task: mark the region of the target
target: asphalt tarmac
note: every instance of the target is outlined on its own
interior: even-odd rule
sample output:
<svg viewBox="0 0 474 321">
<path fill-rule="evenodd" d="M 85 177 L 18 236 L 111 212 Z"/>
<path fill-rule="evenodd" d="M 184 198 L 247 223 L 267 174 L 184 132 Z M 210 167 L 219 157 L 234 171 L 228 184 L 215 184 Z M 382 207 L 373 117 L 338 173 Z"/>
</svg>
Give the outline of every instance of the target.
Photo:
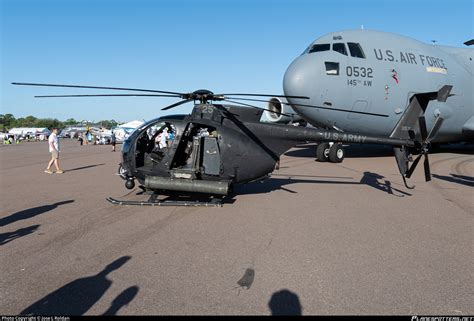
<svg viewBox="0 0 474 321">
<path fill-rule="evenodd" d="M 350 146 L 343 164 L 315 163 L 313 145 L 296 147 L 282 157 L 280 169 L 269 179 L 237 188 L 236 195 L 219 208 L 177 207 L 138 207 L 113 205 L 104 200 L 107 196 L 145 201 L 145 196 L 126 190 L 123 181 L 116 174 L 121 152 L 112 153 L 110 146 L 81 146 L 75 141 L 63 140 L 61 158 L 64 174 L 47 174 L 43 172 L 49 159 L 47 144 L 40 142 L 0 147 L 1 174 L 0 241 L 0 315 L 35 314 L 62 315 L 102 314 L 153 315 L 264 315 L 275 314 L 334 315 L 372 314 L 437 315 L 474 314 L 474 155 L 472 147 L 446 148 L 430 155 L 433 180 L 425 184 L 421 163 L 410 182 L 417 186 L 412 190 L 405 188 L 389 148 L 370 146 Z"/>
</svg>

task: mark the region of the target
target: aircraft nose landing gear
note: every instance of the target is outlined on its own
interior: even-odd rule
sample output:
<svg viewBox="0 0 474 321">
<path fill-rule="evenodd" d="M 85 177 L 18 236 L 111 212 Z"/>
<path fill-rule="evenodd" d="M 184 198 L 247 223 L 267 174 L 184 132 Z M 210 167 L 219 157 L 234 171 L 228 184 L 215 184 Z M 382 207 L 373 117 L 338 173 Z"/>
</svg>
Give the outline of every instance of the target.
<svg viewBox="0 0 474 321">
<path fill-rule="evenodd" d="M 323 142 L 318 144 L 316 151 L 316 157 L 318 161 L 323 162 L 341 163 L 344 159 L 345 153 L 344 149 L 342 145 L 337 143 L 327 143 Z"/>
</svg>

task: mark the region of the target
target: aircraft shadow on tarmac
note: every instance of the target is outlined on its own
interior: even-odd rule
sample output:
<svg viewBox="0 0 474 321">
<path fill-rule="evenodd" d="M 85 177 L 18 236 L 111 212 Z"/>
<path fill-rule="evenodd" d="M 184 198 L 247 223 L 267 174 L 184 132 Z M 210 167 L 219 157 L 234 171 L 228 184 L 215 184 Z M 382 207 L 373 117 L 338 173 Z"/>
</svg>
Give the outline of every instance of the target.
<svg viewBox="0 0 474 321">
<path fill-rule="evenodd" d="M 293 316 L 302 315 L 302 311 L 303 309 L 300 302 L 298 295 L 286 289 L 273 293 L 268 305 L 272 315 L 279 315 L 283 316 L 284 315 L 288 316 L 292 315 Z"/>
<path fill-rule="evenodd" d="M 432 175 L 434 178 L 450 182 L 468 186 L 473 187 L 474 187 L 474 177 L 462 175 L 455 174 L 451 173 L 450 176 L 446 176 L 434 174 Z"/>
<path fill-rule="evenodd" d="M 25 228 L 21 228 L 17 230 L 12 232 L 2 233 L 0 235 L 0 246 L 4 245 L 14 240 L 19 238 L 33 233 L 38 229 L 40 225 L 34 225 Z"/>
<path fill-rule="evenodd" d="M 71 169 L 65 170 L 68 172 L 80 170 L 86 169 L 94 167 L 101 166 L 105 165 L 105 163 L 101 163 L 103 164 L 88 165 L 88 166 L 79 167 Z"/>
<path fill-rule="evenodd" d="M 350 179 L 353 177 L 339 177 L 317 176 L 291 175 L 287 175 L 275 174 L 270 178 L 262 182 L 255 182 L 244 185 L 237 186 L 234 191 L 234 195 L 259 194 L 268 193 L 280 189 L 295 194 L 297 192 L 283 186 L 298 183 L 312 184 L 351 185 L 367 185 L 387 193 L 398 197 L 411 196 L 411 194 L 393 187 L 391 181 L 384 179 L 385 177 L 376 173 L 366 171 L 359 182 L 355 181 L 339 180 L 340 179 Z M 293 177 L 309 177 L 309 179 L 295 178 Z M 274 178 L 278 176 L 282 176 L 287 178 Z M 310 179 L 313 178 L 322 178 L 320 179 Z"/>
<path fill-rule="evenodd" d="M 396 188 L 392 186 L 392 183 L 383 176 L 376 173 L 369 172 L 365 172 L 360 181 L 349 181 L 354 177 L 322 176 L 298 175 L 291 175 L 275 174 L 270 178 L 263 180 L 235 186 L 232 193 L 222 199 L 222 203 L 227 204 L 233 204 L 236 200 L 235 198 L 240 195 L 257 194 L 264 194 L 272 192 L 276 190 L 283 190 L 289 193 L 296 194 L 297 192 L 285 186 L 288 185 L 300 183 L 320 185 L 367 185 L 391 195 L 398 197 L 413 196 L 411 194 Z M 160 201 L 175 202 L 175 201 L 184 202 L 207 202 L 211 199 L 209 195 L 196 193 L 183 195 L 178 192 L 168 192 L 159 197 Z M 149 195 L 141 191 L 137 191 L 134 196 Z"/>
<path fill-rule="evenodd" d="M 17 212 L 5 217 L 0 218 L 0 227 L 22 220 L 26 220 L 54 209 L 61 205 L 68 204 L 74 202 L 74 200 L 69 200 L 65 201 L 58 202 L 50 205 L 45 205 L 27 209 Z"/>
<path fill-rule="evenodd" d="M 106 277 L 111 272 L 118 269 L 132 258 L 129 256 L 123 256 L 105 267 L 102 271 L 95 275 L 77 279 L 67 284 L 34 303 L 22 311 L 20 315 L 82 315 L 88 311 L 94 304 L 98 302 L 105 293 L 110 288 L 112 281 Z M 124 306 L 128 305 L 135 297 L 139 289 L 137 286 L 132 286 L 123 291 L 113 300 L 111 305 L 104 313 L 104 315 L 114 315 Z"/>
</svg>

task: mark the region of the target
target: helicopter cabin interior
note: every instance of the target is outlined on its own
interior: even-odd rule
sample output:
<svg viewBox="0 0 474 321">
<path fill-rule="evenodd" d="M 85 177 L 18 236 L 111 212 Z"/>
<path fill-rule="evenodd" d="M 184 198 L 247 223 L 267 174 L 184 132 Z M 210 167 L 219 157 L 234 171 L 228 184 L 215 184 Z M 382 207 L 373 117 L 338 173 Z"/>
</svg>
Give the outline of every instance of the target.
<svg viewBox="0 0 474 321">
<path fill-rule="evenodd" d="M 218 142 L 218 135 L 216 128 L 195 123 L 189 123 L 186 128 L 177 123 L 159 121 L 152 125 L 142 132 L 137 140 L 135 158 L 136 169 L 146 175 L 163 173 L 169 173 L 171 178 L 179 178 L 198 179 L 204 176 L 219 176 L 221 172 L 221 157 Z"/>
</svg>

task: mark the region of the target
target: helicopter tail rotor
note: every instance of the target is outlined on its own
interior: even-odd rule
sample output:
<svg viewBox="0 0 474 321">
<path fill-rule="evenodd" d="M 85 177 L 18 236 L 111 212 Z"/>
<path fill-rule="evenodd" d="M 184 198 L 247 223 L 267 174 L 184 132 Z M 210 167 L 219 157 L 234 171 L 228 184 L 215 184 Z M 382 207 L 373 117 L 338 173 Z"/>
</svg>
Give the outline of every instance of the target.
<svg viewBox="0 0 474 321">
<path fill-rule="evenodd" d="M 430 182 L 431 178 L 431 172 L 429 163 L 428 154 L 431 142 L 434 138 L 439 130 L 444 120 L 443 118 L 439 117 L 436 120 L 429 134 L 427 132 L 425 119 L 422 115 L 419 120 L 421 139 L 418 143 L 419 145 L 420 153 L 413 163 L 409 170 L 406 173 L 405 177 L 410 178 L 412 175 L 422 156 L 424 156 L 424 164 L 425 180 Z"/>
<path fill-rule="evenodd" d="M 450 95 L 450 91 L 452 90 L 452 86 L 445 85 L 438 92 L 430 92 L 414 94 L 411 98 L 407 108 L 392 132 L 389 138 L 407 139 L 413 142 L 413 146 L 420 153 L 414 160 L 410 167 L 409 163 L 412 157 L 408 154 L 407 146 L 394 147 L 395 157 L 402 177 L 407 188 L 414 188 L 407 185 L 406 178 L 410 178 L 414 172 L 422 157 L 425 157 L 423 162 L 425 181 L 431 181 L 431 172 L 428 154 L 431 147 L 431 142 L 436 136 L 444 121 L 442 117 L 438 116 L 435 121 L 429 133 L 426 124 L 426 120 L 424 114 L 428 105 L 429 101 L 436 99 L 441 102 L 445 102 Z"/>
</svg>

